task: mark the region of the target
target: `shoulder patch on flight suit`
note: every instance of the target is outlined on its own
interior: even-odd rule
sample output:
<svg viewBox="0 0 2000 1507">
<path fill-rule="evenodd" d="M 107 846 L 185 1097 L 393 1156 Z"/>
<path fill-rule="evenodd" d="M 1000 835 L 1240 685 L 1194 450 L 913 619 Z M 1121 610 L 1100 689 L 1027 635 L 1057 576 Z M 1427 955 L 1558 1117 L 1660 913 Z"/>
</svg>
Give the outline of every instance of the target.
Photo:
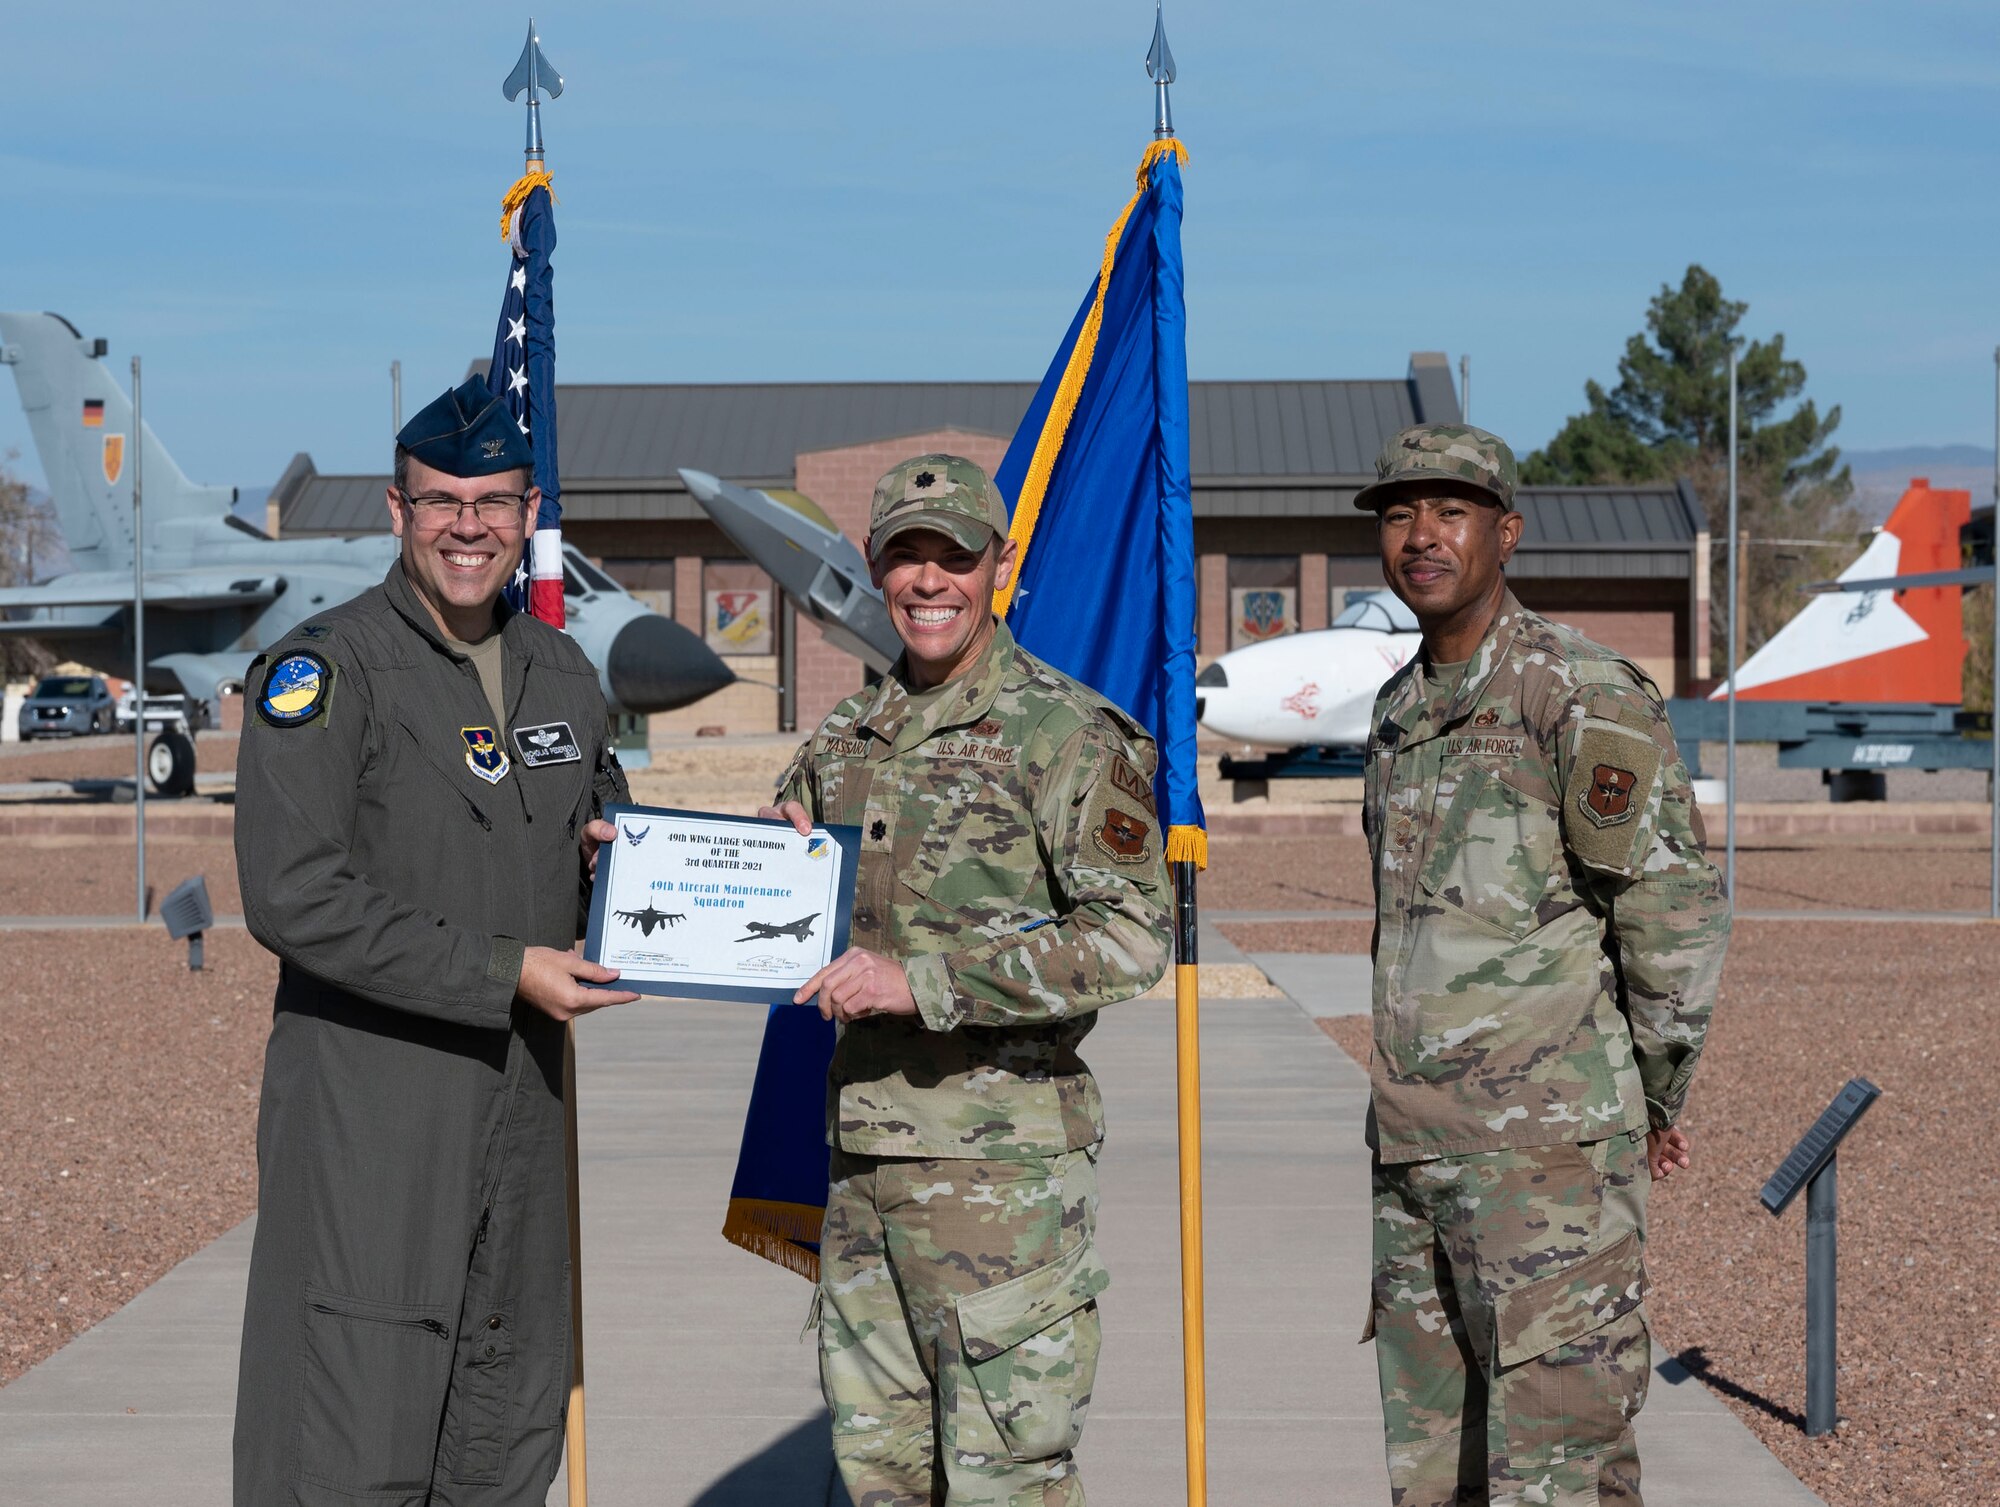
<svg viewBox="0 0 2000 1507">
<path fill-rule="evenodd" d="M 1140 806 L 1146 815 L 1151 816 L 1157 814 L 1152 784 L 1137 768 L 1121 755 L 1114 755 L 1110 766 L 1109 777 L 1114 788 Z"/>
<path fill-rule="evenodd" d="M 1642 841 L 1650 841 L 1650 823 L 1644 819 L 1661 772 L 1662 752 L 1653 738 L 1617 723 L 1587 717 L 1581 726 L 1563 818 L 1564 837 L 1570 850 L 1591 866 L 1630 873 Z"/>
<path fill-rule="evenodd" d="M 274 661 L 264 679 L 257 703 L 258 715 L 267 725 L 280 728 L 301 726 L 321 716 L 329 706 L 334 680 L 332 665 L 319 654 L 304 649 L 286 653 Z"/>
</svg>

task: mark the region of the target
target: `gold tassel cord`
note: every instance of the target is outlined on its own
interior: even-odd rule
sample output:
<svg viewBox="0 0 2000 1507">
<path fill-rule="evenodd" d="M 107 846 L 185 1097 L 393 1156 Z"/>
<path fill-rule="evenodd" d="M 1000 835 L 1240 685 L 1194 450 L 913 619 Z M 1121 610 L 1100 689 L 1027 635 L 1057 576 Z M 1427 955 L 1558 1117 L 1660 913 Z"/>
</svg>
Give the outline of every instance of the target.
<svg viewBox="0 0 2000 1507">
<path fill-rule="evenodd" d="M 1102 323 L 1103 308 L 1118 248 L 1130 216 L 1149 185 L 1152 166 L 1170 151 L 1181 164 L 1187 161 L 1187 150 L 1177 139 L 1167 138 L 1150 143 L 1136 172 L 1137 188 L 1107 235 L 1092 305 L 1070 354 L 1015 503 L 1009 535 L 1016 548 L 1016 559 L 1009 583 L 994 593 L 994 612 L 1004 620 L 1025 565 L 1035 526 L 1051 477 L 1092 363 Z"/>
<path fill-rule="evenodd" d="M 1166 851 L 1167 862 L 1191 862 L 1200 870 L 1206 870 L 1208 855 L 1208 835 L 1202 827 L 1195 825 L 1175 825 L 1169 828 Z"/>
<path fill-rule="evenodd" d="M 500 224 L 500 238 L 504 241 L 510 240 L 512 218 L 536 188 L 548 189 L 553 201 L 552 175 L 544 168 L 535 168 L 519 177 L 503 196 Z"/>
</svg>

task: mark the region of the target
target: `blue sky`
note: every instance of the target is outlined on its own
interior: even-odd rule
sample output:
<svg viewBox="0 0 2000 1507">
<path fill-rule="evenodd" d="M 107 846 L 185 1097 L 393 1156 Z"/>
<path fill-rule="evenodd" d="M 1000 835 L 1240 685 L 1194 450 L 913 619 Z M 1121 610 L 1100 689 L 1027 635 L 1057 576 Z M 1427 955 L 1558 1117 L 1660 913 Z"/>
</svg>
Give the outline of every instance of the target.
<svg viewBox="0 0 2000 1507">
<path fill-rule="evenodd" d="M 1171 0 L 1176 119 L 1186 143 L 1190 371 L 1198 378 L 1395 376 L 1415 348 L 1473 357 L 1473 417 L 1529 450 L 1579 407 L 1585 377 L 1606 378 L 1655 289 L 1699 260 L 1750 306 L 1751 333 L 1783 331 L 1851 449 L 1989 439 L 2000 312 L 1995 146 L 2000 135 L 2000 44 L 1989 6 L 1544 0 L 1534 5 Z M 539 0 L 543 45 L 570 85 L 543 113 L 558 193 L 558 373 L 568 381 L 1037 378 L 1073 312 L 1150 129 L 1150 5 L 1129 0 L 673 5 Z M 149 421 L 195 479 L 267 485 L 299 449 L 329 472 L 387 466 L 389 360 L 402 359 L 408 411 L 450 383 L 490 344 L 505 267 L 496 200 L 518 169 L 523 113 L 498 95 L 525 32 L 526 10 L 474 4 L 15 6 L 5 27 L 9 83 L 0 154 L 0 307 L 55 309 L 111 343 L 114 369 L 145 356 Z M 0 445 L 40 478 L 16 400 L 0 396 Z"/>
</svg>

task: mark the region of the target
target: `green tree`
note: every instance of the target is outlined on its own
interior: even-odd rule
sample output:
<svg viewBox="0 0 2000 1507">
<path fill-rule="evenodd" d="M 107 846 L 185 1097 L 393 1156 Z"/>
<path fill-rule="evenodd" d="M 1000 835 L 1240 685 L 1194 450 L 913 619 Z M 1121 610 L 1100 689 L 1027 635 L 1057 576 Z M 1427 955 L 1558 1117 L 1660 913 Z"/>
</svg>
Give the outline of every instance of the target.
<svg viewBox="0 0 2000 1507">
<path fill-rule="evenodd" d="M 1802 585 L 1832 576 L 1857 554 L 1863 523 L 1851 505 L 1852 479 L 1831 439 L 1841 419 L 1837 405 L 1822 417 L 1812 399 L 1801 399 L 1807 380 L 1804 364 L 1786 354 L 1783 334 L 1749 342 L 1737 333 L 1749 304 L 1724 298 L 1718 279 L 1699 265 L 1689 266 L 1679 287 L 1663 285 L 1647 307 L 1646 332 L 1631 336 L 1618 363 L 1618 383 L 1608 391 L 1595 380 L 1585 383 L 1586 410 L 1571 417 L 1545 448 L 1529 455 L 1521 467 L 1524 482 L 1545 486 L 1653 481 L 1687 475 L 1707 512 L 1714 544 L 1710 619 L 1718 674 L 1726 651 L 1728 360 L 1732 343 L 1738 346 L 1739 528 L 1750 537 L 1743 558 L 1743 648 L 1747 657 L 1803 606 Z"/>
</svg>

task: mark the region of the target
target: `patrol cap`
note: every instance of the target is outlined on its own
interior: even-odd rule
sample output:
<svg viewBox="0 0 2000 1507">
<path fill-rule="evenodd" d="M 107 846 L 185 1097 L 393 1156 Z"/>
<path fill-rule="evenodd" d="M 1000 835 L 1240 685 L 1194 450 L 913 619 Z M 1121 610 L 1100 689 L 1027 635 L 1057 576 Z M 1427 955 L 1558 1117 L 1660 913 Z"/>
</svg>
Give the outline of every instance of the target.
<svg viewBox="0 0 2000 1507">
<path fill-rule="evenodd" d="M 502 400 L 491 392 L 484 379 L 475 373 L 456 389 L 448 390 L 413 416 L 397 435 L 397 443 L 425 465 L 453 477 L 479 477 L 534 466 L 531 442 Z"/>
<path fill-rule="evenodd" d="M 893 468 L 878 483 L 871 506 L 869 530 L 871 557 L 878 557 L 893 536 L 922 528 L 944 533 L 969 550 L 982 550 L 995 535 L 1004 535 L 1009 526 L 1007 508 L 997 488 L 978 465 L 961 457 L 935 452 L 913 458 Z"/>
<path fill-rule="evenodd" d="M 1511 510 L 1519 478 L 1516 457 L 1506 442 L 1490 432 L 1463 424 L 1419 424 L 1403 429 L 1386 443 L 1376 460 L 1377 480 L 1356 494 L 1355 506 L 1378 513 L 1406 483 L 1443 480 L 1468 484 L 1488 494 L 1504 510 Z"/>
</svg>

